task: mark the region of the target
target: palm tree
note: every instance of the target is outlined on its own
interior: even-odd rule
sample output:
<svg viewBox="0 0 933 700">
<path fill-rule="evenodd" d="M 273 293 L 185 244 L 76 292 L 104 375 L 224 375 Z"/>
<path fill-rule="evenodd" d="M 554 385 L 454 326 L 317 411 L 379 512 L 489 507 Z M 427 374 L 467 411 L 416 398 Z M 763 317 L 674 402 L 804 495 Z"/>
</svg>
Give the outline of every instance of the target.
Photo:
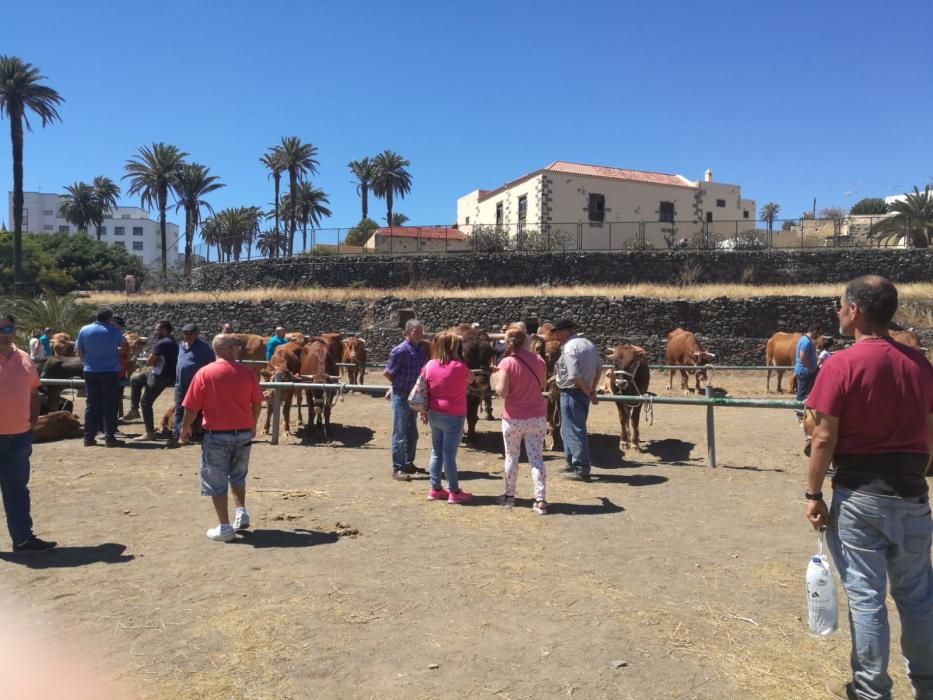
<svg viewBox="0 0 933 700">
<path fill-rule="evenodd" d="M 892 239 L 896 241 L 907 240 L 916 248 L 927 248 L 933 245 L 933 186 L 927 184 L 921 193 L 917 187 L 902 200 L 895 201 L 888 205 L 889 212 L 895 214 L 876 223 L 870 228 L 868 237 L 881 243 L 886 242 Z"/>
<path fill-rule="evenodd" d="M 315 157 L 318 153 L 318 148 L 310 144 L 302 143 L 298 137 L 283 137 L 281 145 L 281 164 L 289 176 L 289 191 L 291 208 L 289 214 L 290 225 L 288 235 L 287 254 L 291 256 L 293 249 L 294 237 L 298 219 L 297 212 L 298 198 L 297 193 L 299 180 L 303 180 L 306 174 L 316 174 L 319 163 Z"/>
<path fill-rule="evenodd" d="M 768 237 L 768 242 L 770 246 L 772 243 L 773 223 L 780 211 L 780 205 L 773 202 L 768 202 L 762 206 L 759 214 L 760 218 L 767 223 Z"/>
<path fill-rule="evenodd" d="M 411 163 L 390 149 L 374 157 L 373 164 L 375 174 L 371 188 L 377 197 L 385 199 L 387 210 L 387 220 L 391 220 L 393 212 L 393 200 L 396 195 L 402 198 L 411 190 L 411 176 L 406 169 Z"/>
<path fill-rule="evenodd" d="M 163 280 L 167 277 L 166 213 L 168 194 L 175 187 L 178 171 L 188 154 L 169 144 L 158 142 L 149 146 L 140 147 L 137 154 L 125 164 L 126 175 L 122 179 L 130 179 L 129 195 L 140 195 L 141 205 L 149 211 L 154 206 L 159 210 L 159 217 L 162 247 L 161 256 Z"/>
<path fill-rule="evenodd" d="M 23 125 L 32 132 L 26 111 L 31 111 L 39 117 L 43 127 L 60 119 L 57 108 L 64 100 L 57 91 L 38 82 L 46 78 L 41 74 L 39 69 L 15 56 L 0 55 L 0 117 L 5 113 L 10 119 L 13 171 L 14 280 L 14 291 L 19 291 L 23 284 L 22 258 L 23 180 L 23 152 L 24 138 Z"/>
<path fill-rule="evenodd" d="M 109 178 L 104 176 L 98 176 L 93 179 L 92 185 L 96 202 L 94 223 L 96 227 L 96 232 L 97 240 L 101 241 L 101 228 L 103 224 L 103 220 L 109 216 L 118 205 L 118 198 L 121 192 L 120 187 Z"/>
<path fill-rule="evenodd" d="M 388 226 L 393 227 L 400 227 L 404 226 L 409 220 L 408 216 L 400 212 L 393 212 L 391 216 L 391 220 L 388 216 L 386 218 Z"/>
<path fill-rule="evenodd" d="M 354 160 L 349 163 L 348 167 L 357 180 L 357 191 L 361 197 L 362 219 L 368 218 L 368 196 L 375 174 L 373 162 L 368 156 L 360 160 Z"/>
<path fill-rule="evenodd" d="M 279 234 L 279 222 L 280 192 L 281 176 L 284 169 L 282 162 L 282 152 L 280 146 L 275 146 L 268 149 L 266 153 L 259 160 L 269 170 L 274 182 L 274 206 L 275 226 L 274 231 L 277 238 Z M 272 247 L 272 252 L 277 256 L 281 246 L 276 245 Z"/>
<path fill-rule="evenodd" d="M 204 221 L 202 228 L 202 236 L 208 245 L 218 245 L 219 260 L 229 262 L 231 258 L 235 261 L 239 261 L 243 247 L 246 246 L 248 256 L 251 256 L 252 243 L 259 230 L 259 223 L 262 218 L 262 211 L 257 207 L 238 207 L 223 209 Z"/>
<path fill-rule="evenodd" d="M 191 257 L 194 235 L 201 222 L 201 208 L 205 208 L 213 215 L 213 210 L 208 202 L 203 199 L 204 196 L 224 186 L 217 176 L 209 175 L 209 167 L 196 163 L 185 163 L 178 169 L 174 188 L 177 200 L 175 212 L 183 207 L 185 211 L 185 244 L 184 273 L 186 278 L 190 278 L 191 272 Z"/>
<path fill-rule="evenodd" d="M 79 232 L 87 232 L 89 225 L 96 222 L 98 206 L 93 187 L 83 182 L 78 182 L 65 187 L 66 194 L 62 195 L 59 201 L 59 213 L 67 221 L 77 227 Z"/>
<path fill-rule="evenodd" d="M 60 296 L 49 289 L 43 289 L 43 294 L 38 297 L 9 297 L 2 300 L 1 304 L 17 317 L 19 330 L 28 333 L 30 329 L 45 328 L 49 327 L 71 334 L 73 338 L 80 328 L 93 319 L 95 313 L 93 305 L 81 303 L 80 295 L 74 291 Z"/>
<path fill-rule="evenodd" d="M 332 217 L 332 211 L 326 206 L 329 202 L 329 198 L 322 189 L 313 187 L 309 182 L 301 182 L 298 189 L 298 202 L 296 207 L 298 219 L 297 223 L 302 227 L 302 251 L 307 250 L 307 232 L 310 223 L 312 231 L 312 249 L 314 245 L 313 236 L 314 230 L 320 227 L 322 217 Z M 286 195 L 283 199 L 283 208 L 287 211 L 291 211 L 290 195 Z"/>
<path fill-rule="evenodd" d="M 267 230 L 258 234 L 256 241 L 256 246 L 260 254 L 270 258 L 277 256 L 282 250 L 282 244 L 285 241 L 280 239 L 277 232 L 273 230 Z M 278 244 L 278 250 L 275 249 Z"/>
</svg>

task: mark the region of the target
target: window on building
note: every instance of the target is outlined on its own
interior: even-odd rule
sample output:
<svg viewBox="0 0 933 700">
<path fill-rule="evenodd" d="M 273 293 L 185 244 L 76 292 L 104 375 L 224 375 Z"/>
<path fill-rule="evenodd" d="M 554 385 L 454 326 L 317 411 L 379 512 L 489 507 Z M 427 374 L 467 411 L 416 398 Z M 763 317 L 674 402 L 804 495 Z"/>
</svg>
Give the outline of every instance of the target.
<svg viewBox="0 0 933 700">
<path fill-rule="evenodd" d="M 139 226 L 134 226 L 132 230 L 132 235 L 135 236 L 143 236 L 143 227 Z"/>
<path fill-rule="evenodd" d="M 590 193 L 588 197 L 588 217 L 590 222 L 603 222 L 605 219 L 605 196 L 602 194 L 594 193 Z"/>
<path fill-rule="evenodd" d="M 465 224 L 468 225 L 470 224 L 470 218 L 468 215 L 465 219 Z"/>
<path fill-rule="evenodd" d="M 132 246 L 134 251 L 142 251 L 144 247 L 144 245 L 142 241 L 133 241 L 133 246 Z"/>
<path fill-rule="evenodd" d="M 106 226 L 101 226 L 100 229 L 101 236 L 102 236 L 106 235 L 107 231 L 107 230 Z"/>
<path fill-rule="evenodd" d="M 43 210 L 43 215 L 46 216 L 54 216 L 54 212 L 55 211 L 46 209 L 47 210 Z"/>
<path fill-rule="evenodd" d="M 717 199 L 716 202 L 716 206 L 720 208 L 725 208 L 726 206 L 726 200 L 724 199 Z"/>
<path fill-rule="evenodd" d="M 58 227 L 58 231 L 64 233 L 69 233 L 70 229 L 68 225 L 61 225 Z"/>
<path fill-rule="evenodd" d="M 113 246 L 118 248 L 122 248 L 125 249 L 126 245 L 124 241 L 114 241 Z"/>
<path fill-rule="evenodd" d="M 52 225 L 44 225 L 43 228 L 44 231 L 54 231 L 54 226 Z"/>
<path fill-rule="evenodd" d="M 749 217 L 749 211 L 747 210 L 743 210 L 743 217 L 744 219 L 748 219 Z"/>
<path fill-rule="evenodd" d="M 674 222 L 674 216 L 675 214 L 673 202 L 663 201 L 659 203 L 659 222 Z"/>
<path fill-rule="evenodd" d="M 123 219 L 128 219 L 132 218 L 130 214 L 122 214 L 120 218 Z"/>
<path fill-rule="evenodd" d="M 526 222 L 527 216 L 527 195 L 523 195 L 518 198 L 518 223 L 523 226 Z"/>
<path fill-rule="evenodd" d="M 706 222 L 708 223 L 712 223 L 713 221 L 713 213 L 711 212 L 706 212 Z"/>
<path fill-rule="evenodd" d="M 502 201 L 496 204 L 496 225 L 501 226 L 504 221 L 504 210 Z"/>
<path fill-rule="evenodd" d="M 22 216 L 22 228 L 25 232 L 29 230 L 28 221 L 28 209 L 24 208 Z M 11 219 L 11 225 L 13 222 Z"/>
<path fill-rule="evenodd" d="M 117 236 L 124 236 L 125 234 L 125 227 L 123 226 L 115 226 L 114 229 L 114 235 Z"/>
</svg>

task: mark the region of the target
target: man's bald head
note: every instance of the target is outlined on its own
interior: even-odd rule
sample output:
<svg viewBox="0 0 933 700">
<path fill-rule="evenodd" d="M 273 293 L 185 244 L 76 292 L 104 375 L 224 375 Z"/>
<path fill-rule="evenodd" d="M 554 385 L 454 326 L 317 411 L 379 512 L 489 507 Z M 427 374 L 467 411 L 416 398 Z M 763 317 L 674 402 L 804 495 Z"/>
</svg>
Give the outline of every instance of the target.
<svg viewBox="0 0 933 700">
<path fill-rule="evenodd" d="M 229 360 L 236 360 L 235 356 L 242 345 L 236 336 L 232 334 L 217 334 L 212 340 L 212 347 L 216 356 Z"/>
<path fill-rule="evenodd" d="M 864 275 L 853 280 L 847 284 L 844 294 L 844 299 L 849 305 L 856 306 L 869 325 L 875 329 L 887 329 L 891 322 L 898 306 L 898 295 L 895 285 L 887 278 L 877 275 Z"/>
</svg>

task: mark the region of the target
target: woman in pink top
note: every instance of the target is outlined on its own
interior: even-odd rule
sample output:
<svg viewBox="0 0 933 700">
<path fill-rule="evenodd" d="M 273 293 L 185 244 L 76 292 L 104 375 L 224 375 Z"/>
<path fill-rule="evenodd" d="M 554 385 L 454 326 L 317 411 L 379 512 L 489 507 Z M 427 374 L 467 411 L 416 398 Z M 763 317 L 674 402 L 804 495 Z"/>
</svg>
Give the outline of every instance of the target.
<svg viewBox="0 0 933 700">
<path fill-rule="evenodd" d="M 544 360 L 537 354 L 526 349 L 527 335 L 521 327 L 513 325 L 506 332 L 506 346 L 505 353 L 494 376 L 494 388 L 498 395 L 505 399 L 502 421 L 502 426 L 505 450 L 505 493 L 500 499 L 500 504 L 511 509 L 514 505 L 519 458 L 523 439 L 531 466 L 535 494 L 534 513 L 547 514 L 546 489 L 546 473 L 543 457 L 543 446 L 547 428 L 546 415 L 546 400 L 542 395 L 546 382 L 546 366 Z"/>
<path fill-rule="evenodd" d="M 472 500 L 473 496 L 459 488 L 456 461 L 456 453 L 463 434 L 466 411 L 466 392 L 472 377 L 471 371 L 461 359 L 461 342 L 459 337 L 451 333 L 443 332 L 435 336 L 432 346 L 432 359 L 423 367 L 422 374 L 427 384 L 428 402 L 427 421 L 431 426 L 432 449 L 429 465 L 430 488 L 427 500 L 446 500 L 451 504 L 461 504 Z M 441 484 L 441 469 L 446 475 L 448 490 L 444 489 Z"/>
</svg>

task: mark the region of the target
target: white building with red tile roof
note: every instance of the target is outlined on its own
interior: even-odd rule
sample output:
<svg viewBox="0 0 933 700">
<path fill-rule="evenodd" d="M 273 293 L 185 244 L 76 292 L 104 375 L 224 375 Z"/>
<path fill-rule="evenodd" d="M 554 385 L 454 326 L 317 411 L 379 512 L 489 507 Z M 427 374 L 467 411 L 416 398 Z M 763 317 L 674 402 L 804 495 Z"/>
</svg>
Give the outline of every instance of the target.
<svg viewBox="0 0 933 700">
<path fill-rule="evenodd" d="M 452 226 L 397 226 L 395 227 L 382 227 L 373 232 L 364 245 L 366 251 L 381 253 L 440 253 L 467 250 L 468 244 L 463 232 Z"/>
<path fill-rule="evenodd" d="M 477 226 L 505 228 L 513 236 L 521 232 L 536 232 L 562 241 L 564 247 L 593 250 L 638 247 L 642 245 L 659 248 L 698 236 L 729 237 L 755 228 L 755 200 L 742 199 L 740 186 L 713 181 L 712 172 L 707 170 L 702 180 L 693 181 L 681 175 L 554 161 L 545 167 L 520 177 L 493 190 L 477 190 L 457 199 L 457 227 L 467 235 Z"/>
</svg>

